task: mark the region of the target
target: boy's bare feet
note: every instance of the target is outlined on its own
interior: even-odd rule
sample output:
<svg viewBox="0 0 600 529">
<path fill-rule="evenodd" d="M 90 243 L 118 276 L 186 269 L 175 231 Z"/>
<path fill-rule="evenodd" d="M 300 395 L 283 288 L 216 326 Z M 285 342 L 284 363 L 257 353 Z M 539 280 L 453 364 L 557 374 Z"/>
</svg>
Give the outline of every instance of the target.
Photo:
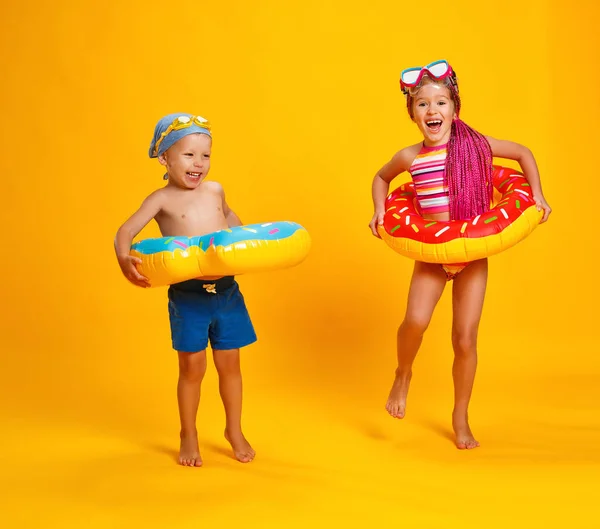
<svg viewBox="0 0 600 529">
<path fill-rule="evenodd" d="M 453 412 L 453 418 L 452 422 L 456 438 L 456 446 L 460 449 L 472 449 L 480 446 L 479 442 L 475 439 L 470 429 L 468 422 L 468 417 L 466 414 Z"/>
<path fill-rule="evenodd" d="M 230 432 L 226 429 L 224 434 L 226 439 L 231 445 L 236 459 L 244 464 L 252 461 L 256 454 L 246 439 L 241 431 L 235 434 Z"/>
<path fill-rule="evenodd" d="M 389 395 L 386 405 L 386 409 L 392 417 L 400 419 L 404 418 L 405 414 L 406 403 L 412 372 L 407 373 L 409 374 L 401 374 L 397 373 L 391 389 Z"/>
<path fill-rule="evenodd" d="M 203 464 L 199 451 L 198 441 L 196 433 L 190 434 L 183 434 L 182 432 L 181 437 L 180 451 L 179 458 L 179 463 L 184 466 L 199 467 Z"/>
</svg>

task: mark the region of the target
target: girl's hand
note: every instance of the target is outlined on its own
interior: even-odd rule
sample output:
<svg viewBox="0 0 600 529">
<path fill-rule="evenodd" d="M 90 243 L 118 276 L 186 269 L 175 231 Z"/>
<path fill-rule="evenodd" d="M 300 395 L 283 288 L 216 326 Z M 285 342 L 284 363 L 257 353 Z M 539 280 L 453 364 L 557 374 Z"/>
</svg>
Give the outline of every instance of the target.
<svg viewBox="0 0 600 529">
<path fill-rule="evenodd" d="M 137 257 L 128 255 L 119 257 L 118 261 L 122 271 L 126 278 L 133 284 L 140 287 L 147 288 L 151 286 L 148 279 L 139 273 L 136 267 L 137 264 L 141 264 L 142 260 Z"/>
<path fill-rule="evenodd" d="M 548 218 L 552 211 L 551 207 L 547 203 L 543 195 L 534 195 L 533 198 L 536 204 L 538 211 L 544 210 L 544 215 L 539 224 L 546 222 Z"/>
<path fill-rule="evenodd" d="M 382 212 L 378 212 L 376 211 L 373 216 L 369 224 L 369 226 L 371 229 L 373 235 L 378 238 L 381 238 L 377 230 L 377 227 L 383 225 L 384 214 L 383 210 Z"/>
</svg>

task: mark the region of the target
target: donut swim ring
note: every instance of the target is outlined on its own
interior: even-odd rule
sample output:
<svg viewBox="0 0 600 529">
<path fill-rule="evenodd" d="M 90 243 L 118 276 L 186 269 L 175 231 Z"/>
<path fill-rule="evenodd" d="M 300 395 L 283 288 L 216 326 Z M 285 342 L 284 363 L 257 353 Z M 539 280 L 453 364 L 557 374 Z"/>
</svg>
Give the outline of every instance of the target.
<svg viewBox="0 0 600 529">
<path fill-rule="evenodd" d="M 522 173 L 513 169 L 499 166 L 493 166 L 493 183 L 495 194 L 500 196 L 491 209 L 487 212 L 468 220 L 436 221 L 425 219 L 421 216 L 412 182 L 404 184 L 392 192 L 386 199 L 384 221 L 383 225 L 378 227 L 378 231 L 383 240 L 394 250 L 404 256 L 423 262 L 444 264 L 465 263 L 497 254 L 513 246 L 525 238 L 536 228 L 543 216 L 543 211 L 537 210 L 528 181 Z"/>
<path fill-rule="evenodd" d="M 142 263 L 137 266 L 139 272 L 147 278 L 152 286 L 164 286 L 204 276 L 224 276 L 281 269 L 297 265 L 307 257 L 311 241 L 308 232 L 299 224 L 287 221 L 240 226 L 222 230 L 197 237 L 167 237 L 147 239 L 134 243 L 131 247 L 130 254 L 141 259 Z"/>
</svg>

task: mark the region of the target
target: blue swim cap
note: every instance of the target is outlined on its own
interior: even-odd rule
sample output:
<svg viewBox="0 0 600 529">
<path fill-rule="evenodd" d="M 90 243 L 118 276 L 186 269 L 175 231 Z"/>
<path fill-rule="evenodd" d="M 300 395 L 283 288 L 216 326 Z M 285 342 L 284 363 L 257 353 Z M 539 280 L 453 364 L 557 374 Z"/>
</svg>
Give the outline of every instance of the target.
<svg viewBox="0 0 600 529">
<path fill-rule="evenodd" d="M 209 122 L 204 118 L 186 113 L 172 113 L 160 119 L 155 127 L 154 134 L 149 150 L 149 157 L 154 158 L 160 156 L 177 141 L 190 134 L 205 134 L 212 138 Z M 164 134 L 171 126 L 171 130 L 165 135 Z M 156 147 L 158 143 L 158 150 Z"/>
</svg>

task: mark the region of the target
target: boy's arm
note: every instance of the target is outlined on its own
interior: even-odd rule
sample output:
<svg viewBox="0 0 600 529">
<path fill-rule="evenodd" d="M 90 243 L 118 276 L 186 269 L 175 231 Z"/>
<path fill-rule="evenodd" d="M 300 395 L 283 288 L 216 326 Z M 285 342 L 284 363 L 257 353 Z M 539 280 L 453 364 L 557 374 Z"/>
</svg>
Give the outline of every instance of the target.
<svg viewBox="0 0 600 529">
<path fill-rule="evenodd" d="M 535 159 L 530 149 L 520 144 L 509 141 L 496 139 L 486 136 L 492 150 L 493 156 L 517 161 L 530 185 L 533 194 L 533 198 L 537 206 L 538 210 L 544 210 L 544 215 L 541 222 L 547 221 L 552 210 L 546 201 L 542 190 L 539 172 Z"/>
<path fill-rule="evenodd" d="M 142 263 L 139 258 L 129 255 L 132 242 L 135 237 L 160 211 L 162 207 L 162 194 L 159 190 L 146 198 L 140 207 L 118 230 L 114 242 L 116 255 L 120 266 L 123 273 L 128 280 L 137 286 L 146 287 L 150 286 L 148 279 L 140 274 L 135 265 Z"/>
<path fill-rule="evenodd" d="M 225 194 L 223 189 L 221 186 L 221 191 L 223 203 L 223 211 L 224 215 L 229 227 L 234 227 L 242 225 L 242 221 L 237 215 L 228 205 L 225 198 Z"/>
</svg>

